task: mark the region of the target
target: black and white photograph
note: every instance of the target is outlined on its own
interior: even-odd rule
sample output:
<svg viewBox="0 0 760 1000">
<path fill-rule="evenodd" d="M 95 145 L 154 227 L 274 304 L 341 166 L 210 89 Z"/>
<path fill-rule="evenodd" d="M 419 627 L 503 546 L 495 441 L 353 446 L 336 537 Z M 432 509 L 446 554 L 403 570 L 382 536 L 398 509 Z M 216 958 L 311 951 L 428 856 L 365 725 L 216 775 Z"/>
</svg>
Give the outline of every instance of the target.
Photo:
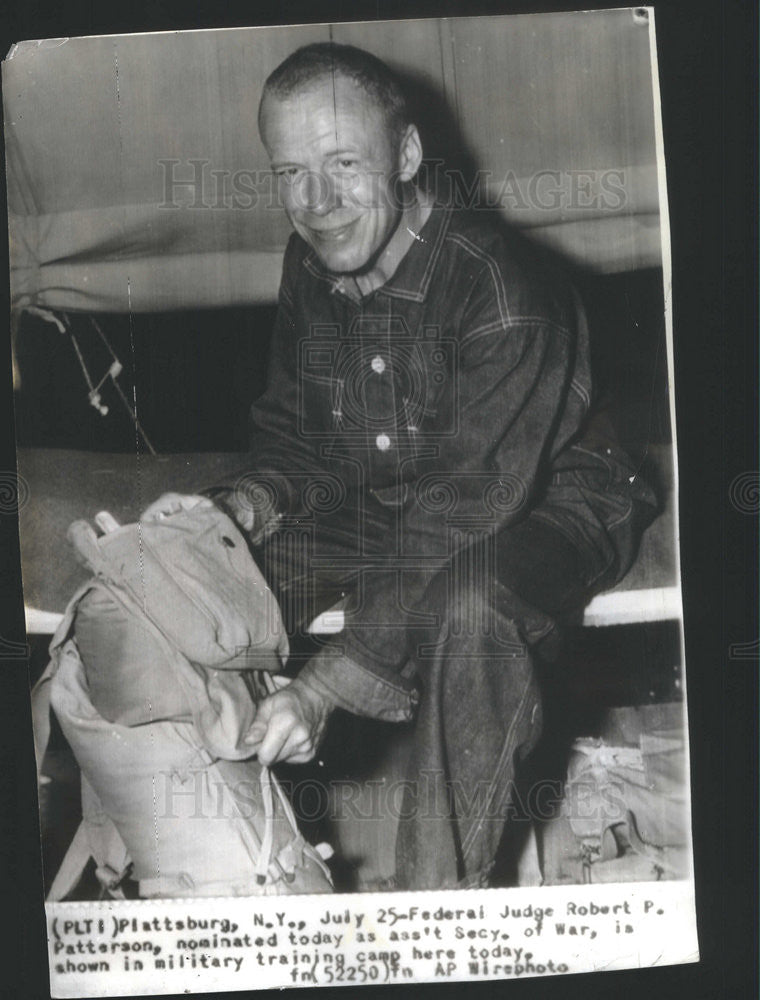
<svg viewBox="0 0 760 1000">
<path fill-rule="evenodd" d="M 526 978 L 699 961 L 692 852 L 689 730 L 681 574 L 670 234 L 654 8 L 368 21 L 18 40 L 2 62 L 19 530 L 52 996 L 118 996 L 295 986 Z"/>
</svg>

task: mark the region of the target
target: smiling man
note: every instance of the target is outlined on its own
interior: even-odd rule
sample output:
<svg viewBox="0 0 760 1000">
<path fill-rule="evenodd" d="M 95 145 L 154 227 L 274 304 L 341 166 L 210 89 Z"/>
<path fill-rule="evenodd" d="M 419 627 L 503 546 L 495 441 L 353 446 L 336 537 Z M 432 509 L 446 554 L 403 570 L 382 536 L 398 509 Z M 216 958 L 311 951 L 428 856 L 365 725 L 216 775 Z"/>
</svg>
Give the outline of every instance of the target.
<svg viewBox="0 0 760 1000">
<path fill-rule="evenodd" d="M 559 622 L 623 576 L 634 556 L 640 531 L 654 511 L 652 496 L 608 434 L 590 419 L 592 394 L 585 320 L 577 297 L 562 276 L 532 258 L 492 219 L 435 199 L 414 186 L 424 153 L 397 79 L 380 60 L 354 47 L 323 43 L 297 50 L 266 81 L 259 112 L 260 129 L 294 233 L 286 249 L 266 392 L 252 407 L 252 441 L 244 475 L 207 493 L 241 525 L 294 633 L 305 628 L 312 615 L 342 601 L 346 628 L 321 646 L 287 688 L 261 702 L 248 739 L 263 763 L 304 762 L 314 757 L 334 708 L 391 722 L 414 721 L 414 737 L 397 835 L 395 885 L 401 889 L 487 886 L 509 809 L 516 768 L 541 734 L 541 701 L 535 674 L 535 657 L 556 655 Z M 145 511 L 151 517 L 199 502 L 200 497 L 167 494 Z"/>
<path fill-rule="evenodd" d="M 421 206 L 412 191 L 406 204 L 402 201 L 404 189 L 415 176 L 423 156 L 416 126 L 405 123 L 400 99 L 390 91 L 391 107 L 376 101 L 352 78 L 331 72 L 302 86 L 288 77 L 287 64 L 269 80 L 260 107 L 259 122 L 262 139 L 269 153 L 285 210 L 297 234 L 309 245 L 327 271 L 356 274 L 361 291 L 366 294 L 389 278 L 397 261 L 388 244 L 399 225 L 400 215 L 406 209 L 408 227 L 421 227 L 430 211 L 430 205 Z"/>
</svg>

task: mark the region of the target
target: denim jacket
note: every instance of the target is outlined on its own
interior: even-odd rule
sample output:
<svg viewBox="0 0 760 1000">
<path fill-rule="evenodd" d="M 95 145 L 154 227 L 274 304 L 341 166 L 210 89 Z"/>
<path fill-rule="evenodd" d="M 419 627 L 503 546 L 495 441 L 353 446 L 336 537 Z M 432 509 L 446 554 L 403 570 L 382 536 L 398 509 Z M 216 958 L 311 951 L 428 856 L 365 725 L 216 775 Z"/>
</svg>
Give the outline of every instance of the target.
<svg viewBox="0 0 760 1000">
<path fill-rule="evenodd" d="M 251 408 L 252 440 L 246 470 L 227 495 L 230 508 L 245 501 L 255 510 L 252 543 L 265 547 L 285 524 L 311 519 L 355 535 L 352 558 L 361 575 L 361 605 L 349 616 L 339 644 L 328 644 L 300 675 L 353 712 L 389 719 L 409 718 L 415 704 L 414 683 L 407 673 L 402 611 L 419 603 L 432 576 L 476 538 L 506 530 L 526 517 L 540 518 L 563 536 L 578 552 L 586 585 L 610 586 L 625 573 L 634 557 L 641 527 L 654 513 L 655 499 L 610 436 L 593 429 L 589 416 L 592 400 L 588 337 L 581 301 L 562 275 L 530 258 L 505 232 L 479 215 L 437 204 L 389 281 L 362 299 L 338 276 L 325 272 L 305 242 L 293 234 L 286 250 L 266 391 Z"/>
</svg>

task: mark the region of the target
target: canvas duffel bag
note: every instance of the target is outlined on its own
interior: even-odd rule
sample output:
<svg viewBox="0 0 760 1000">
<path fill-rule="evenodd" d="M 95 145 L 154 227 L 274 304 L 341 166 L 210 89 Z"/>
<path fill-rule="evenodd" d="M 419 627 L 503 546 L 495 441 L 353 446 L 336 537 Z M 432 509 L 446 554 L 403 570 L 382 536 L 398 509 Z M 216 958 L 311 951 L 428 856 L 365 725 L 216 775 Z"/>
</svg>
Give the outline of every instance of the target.
<svg viewBox="0 0 760 1000">
<path fill-rule="evenodd" d="M 83 824 L 48 898 L 60 898 L 72 889 L 88 856 L 94 856 L 102 885 L 113 894 L 127 875 L 138 883 L 141 897 L 331 892 L 332 882 L 319 850 L 304 842 L 287 799 L 273 774 L 252 758 L 243 739 L 255 715 L 256 700 L 275 688 L 268 672 L 279 668 L 288 651 L 278 607 L 234 523 L 218 509 L 203 507 L 155 521 L 121 527 L 105 517 L 112 530 L 99 537 L 88 525 L 78 521 L 69 532 L 79 556 L 94 575 L 73 597 L 52 642 L 50 664 L 34 691 L 35 737 L 40 768 L 49 736 L 49 711 L 52 706 L 81 769 Z"/>
</svg>

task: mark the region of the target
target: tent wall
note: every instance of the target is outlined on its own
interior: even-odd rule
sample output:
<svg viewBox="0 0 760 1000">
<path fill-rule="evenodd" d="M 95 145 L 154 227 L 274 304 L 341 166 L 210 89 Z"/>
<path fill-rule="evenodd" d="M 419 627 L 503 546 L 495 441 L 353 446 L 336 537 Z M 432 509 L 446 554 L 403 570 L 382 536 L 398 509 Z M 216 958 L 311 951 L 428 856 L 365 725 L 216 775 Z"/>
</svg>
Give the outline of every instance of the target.
<svg viewBox="0 0 760 1000">
<path fill-rule="evenodd" d="M 12 292 L 16 306 L 38 305 L 55 309 L 124 312 L 271 302 L 276 296 L 281 255 L 289 232 L 256 130 L 257 99 L 267 74 L 298 45 L 331 38 L 368 48 L 401 72 L 419 98 L 426 152 L 455 171 L 462 198 L 471 197 L 473 176 L 510 221 L 592 269 L 609 273 L 660 264 L 660 244 L 649 33 L 645 19 L 628 9 L 572 14 L 382 22 L 79 38 L 18 43 L 3 64 L 12 265 Z"/>
</svg>

